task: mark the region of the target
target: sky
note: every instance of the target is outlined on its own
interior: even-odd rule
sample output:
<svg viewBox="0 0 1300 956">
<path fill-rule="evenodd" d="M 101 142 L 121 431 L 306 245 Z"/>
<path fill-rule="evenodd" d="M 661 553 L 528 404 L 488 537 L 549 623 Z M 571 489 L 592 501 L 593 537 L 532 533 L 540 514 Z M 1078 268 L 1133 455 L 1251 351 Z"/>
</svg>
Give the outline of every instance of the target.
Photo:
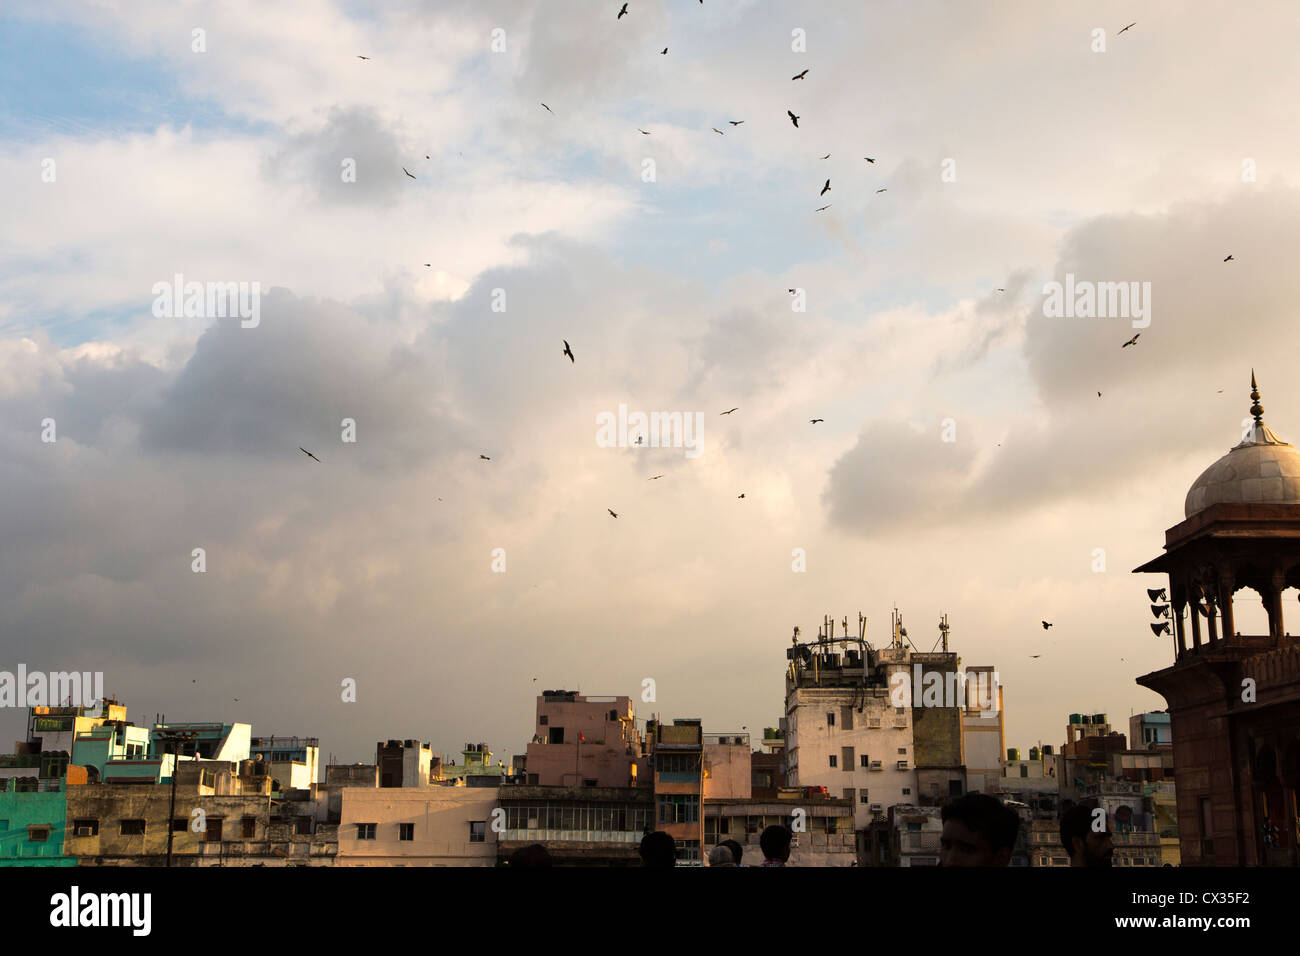
<svg viewBox="0 0 1300 956">
<path fill-rule="evenodd" d="M 482 740 L 503 760 L 525 748 L 542 688 L 633 697 L 638 717 L 700 717 L 711 734 L 774 726 L 783 713 L 785 653 L 793 629 L 866 614 L 870 642 L 887 644 L 895 606 L 920 650 L 932 649 L 944 613 L 963 664 L 995 665 L 1004 691 L 1008 747 L 1062 742 L 1069 712 L 1106 713 L 1126 733 L 1128 714 L 1166 706 L 1134 679 L 1172 663 L 1173 639 L 1151 635 L 1146 589 L 1166 582 L 1131 570 L 1158 554 L 1195 478 L 1239 439 L 1254 368 L 1270 426 L 1286 440 L 1300 434 L 1300 390 L 1290 372 L 1300 278 L 1297 6 L 1282 2 L 992 3 L 711 0 L 601 0 L 446 0 L 437 3 L 41 1 L 0 10 L 0 669 L 98 671 L 133 719 L 245 721 L 259 734 L 315 736 L 337 762 L 372 761 L 376 740 L 420 738 L 448 755 Z M 1052 317 L 1045 287 L 1066 277 L 1145 288 L 1146 316 Z M 157 286 L 182 281 L 258 284 L 258 320 L 159 307 Z M 603 442 L 598 423 L 621 408 L 702 422 L 695 449 Z M 1263 628 L 1258 598 L 1238 594 L 1240 629 Z M 4 710 L 0 730 L 21 739 L 25 714 Z"/>
</svg>

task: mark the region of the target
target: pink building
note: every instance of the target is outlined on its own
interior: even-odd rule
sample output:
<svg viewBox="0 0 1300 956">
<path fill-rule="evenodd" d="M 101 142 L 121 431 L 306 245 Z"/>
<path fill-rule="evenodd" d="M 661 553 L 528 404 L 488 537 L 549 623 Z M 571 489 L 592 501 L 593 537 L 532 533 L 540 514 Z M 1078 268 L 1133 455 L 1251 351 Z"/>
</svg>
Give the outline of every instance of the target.
<svg viewBox="0 0 1300 956">
<path fill-rule="evenodd" d="M 549 690 L 537 698 L 535 735 L 527 747 L 526 760 L 527 784 L 535 786 L 630 787 L 652 784 L 646 774 L 647 759 L 642 739 L 636 730 L 630 697 L 583 697 L 573 691 Z"/>
</svg>

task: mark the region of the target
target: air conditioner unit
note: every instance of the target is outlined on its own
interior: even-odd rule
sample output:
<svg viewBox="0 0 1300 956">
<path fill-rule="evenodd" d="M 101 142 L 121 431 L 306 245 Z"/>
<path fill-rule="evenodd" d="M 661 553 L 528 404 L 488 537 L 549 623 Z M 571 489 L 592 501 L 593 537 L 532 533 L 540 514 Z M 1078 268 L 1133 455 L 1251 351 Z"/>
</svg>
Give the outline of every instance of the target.
<svg viewBox="0 0 1300 956">
<path fill-rule="evenodd" d="M 905 760 L 901 760 L 897 762 L 897 769 L 902 770 L 908 770 L 908 762 Z"/>
<path fill-rule="evenodd" d="M 869 770 L 873 771 L 883 771 L 882 761 L 877 760 L 875 761 L 871 761 Z"/>
<path fill-rule="evenodd" d="M 870 804 L 869 808 L 872 813 L 879 813 L 883 812 L 883 805 L 878 803 Z"/>
<path fill-rule="evenodd" d="M 75 836 L 81 837 L 93 835 L 90 827 L 87 826 L 75 827 Z"/>
</svg>

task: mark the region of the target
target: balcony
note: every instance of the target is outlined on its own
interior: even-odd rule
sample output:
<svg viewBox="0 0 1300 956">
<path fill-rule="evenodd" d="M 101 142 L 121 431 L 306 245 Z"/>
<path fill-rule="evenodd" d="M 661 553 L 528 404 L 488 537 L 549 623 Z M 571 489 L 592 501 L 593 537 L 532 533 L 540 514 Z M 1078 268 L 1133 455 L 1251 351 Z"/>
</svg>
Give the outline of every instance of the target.
<svg viewBox="0 0 1300 956">
<path fill-rule="evenodd" d="M 904 832 L 901 836 L 900 851 L 904 853 L 938 853 L 940 849 L 940 832 Z"/>
<path fill-rule="evenodd" d="M 500 839 L 504 841 L 515 841 L 533 843 L 549 842 L 614 843 L 639 844 L 642 834 L 638 831 L 577 830 L 543 829 L 508 829 L 501 832 Z"/>
</svg>

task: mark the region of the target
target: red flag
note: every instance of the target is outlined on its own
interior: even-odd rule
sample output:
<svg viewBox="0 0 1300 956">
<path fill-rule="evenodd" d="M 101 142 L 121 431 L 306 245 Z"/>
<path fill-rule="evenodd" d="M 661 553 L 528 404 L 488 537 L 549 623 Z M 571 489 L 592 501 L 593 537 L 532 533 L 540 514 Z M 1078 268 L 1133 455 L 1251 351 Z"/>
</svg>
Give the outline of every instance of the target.
<svg viewBox="0 0 1300 956">
<path fill-rule="evenodd" d="M 580 732 L 579 735 L 579 741 L 582 742 L 586 742 L 585 736 L 584 734 Z"/>
</svg>

